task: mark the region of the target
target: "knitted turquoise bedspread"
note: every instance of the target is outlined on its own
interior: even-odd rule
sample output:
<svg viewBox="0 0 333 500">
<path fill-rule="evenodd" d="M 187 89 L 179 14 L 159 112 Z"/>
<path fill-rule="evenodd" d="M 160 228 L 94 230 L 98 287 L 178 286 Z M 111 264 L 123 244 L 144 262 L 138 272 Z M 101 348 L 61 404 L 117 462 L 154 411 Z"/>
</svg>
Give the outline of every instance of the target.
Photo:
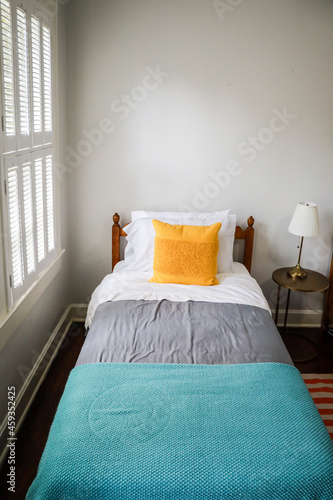
<svg viewBox="0 0 333 500">
<path fill-rule="evenodd" d="M 160 499 L 272 500 L 277 499 L 310 500 L 333 500 L 333 444 L 298 371 L 294 367 L 274 363 L 227 365 L 198 365 L 101 363 L 78 366 L 72 371 L 57 411 L 39 467 L 37 476 L 27 495 L 28 499 L 62 500 L 129 499 L 139 500 Z"/>
</svg>

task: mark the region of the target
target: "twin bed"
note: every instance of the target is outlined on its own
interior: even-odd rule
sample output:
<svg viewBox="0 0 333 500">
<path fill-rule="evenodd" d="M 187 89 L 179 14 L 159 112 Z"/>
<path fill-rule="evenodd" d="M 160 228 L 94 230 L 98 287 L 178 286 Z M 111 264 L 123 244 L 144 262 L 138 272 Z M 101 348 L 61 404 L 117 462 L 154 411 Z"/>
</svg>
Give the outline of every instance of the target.
<svg viewBox="0 0 333 500">
<path fill-rule="evenodd" d="M 228 211 L 207 214 L 155 213 L 138 211 L 132 213 L 132 222 L 123 229 L 119 224 L 119 216 L 115 213 L 112 231 L 112 274 L 106 276 L 91 296 L 86 321 L 87 337 L 60 402 L 39 467 L 37 475 L 27 495 L 27 499 L 136 499 L 258 499 L 333 500 L 333 444 L 298 371 L 294 366 L 275 326 L 267 303 L 258 284 L 250 275 L 254 233 L 252 216 L 245 231 L 236 225 L 236 217 Z M 189 283 L 156 279 L 156 268 L 159 264 L 164 276 L 171 261 L 173 277 L 193 268 L 192 256 L 199 259 L 202 247 L 207 254 L 212 247 L 207 241 L 198 243 L 198 233 L 184 242 L 182 238 L 189 226 L 215 227 L 219 244 L 216 260 L 216 286 L 203 286 L 195 283 L 202 278 L 201 267 Z M 157 265 L 158 248 L 166 233 L 154 233 L 155 220 L 161 221 L 167 230 L 181 226 L 180 247 L 189 251 L 183 263 L 174 240 Z M 234 239 L 244 244 L 242 263 L 233 262 Z M 120 261 L 121 237 L 126 237 L 125 259 Z M 175 260 L 172 249 L 178 254 Z"/>
</svg>

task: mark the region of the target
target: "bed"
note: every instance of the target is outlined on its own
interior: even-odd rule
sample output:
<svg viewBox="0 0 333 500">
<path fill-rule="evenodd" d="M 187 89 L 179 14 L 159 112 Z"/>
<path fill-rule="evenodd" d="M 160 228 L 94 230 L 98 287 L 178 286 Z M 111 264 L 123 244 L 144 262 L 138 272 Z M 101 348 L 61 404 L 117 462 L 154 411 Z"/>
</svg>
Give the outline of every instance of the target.
<svg viewBox="0 0 333 500">
<path fill-rule="evenodd" d="M 122 229 L 118 214 L 114 215 L 112 234 L 112 273 L 106 276 L 92 294 L 86 320 L 87 336 L 76 365 L 71 373 L 55 417 L 36 477 L 27 495 L 27 499 L 262 499 L 333 500 L 333 444 L 299 372 L 293 364 L 272 319 L 268 304 L 258 284 L 250 274 L 254 239 L 254 220 L 250 216 L 246 230 L 236 225 L 236 216 L 228 210 L 207 214 L 132 212 L 131 224 Z M 234 242 L 243 244 L 242 263 L 234 262 Z M 120 261 L 121 239 L 126 239 L 125 259 Z"/>
</svg>

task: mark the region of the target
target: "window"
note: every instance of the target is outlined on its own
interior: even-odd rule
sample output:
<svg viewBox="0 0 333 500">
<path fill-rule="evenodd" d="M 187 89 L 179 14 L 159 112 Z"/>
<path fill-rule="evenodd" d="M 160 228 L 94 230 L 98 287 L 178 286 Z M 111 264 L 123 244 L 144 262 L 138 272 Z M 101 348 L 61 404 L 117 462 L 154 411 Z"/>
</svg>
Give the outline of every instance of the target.
<svg viewBox="0 0 333 500">
<path fill-rule="evenodd" d="M 53 96 L 55 86 L 53 75 L 53 17 L 40 5 L 34 1 L 0 0 L 1 85 L 2 99 L 2 136 L 3 152 L 1 160 L 1 175 L 3 183 L 3 223 L 7 235 L 5 252 L 8 275 L 8 287 L 9 309 L 13 306 L 35 281 L 56 256 L 57 246 L 55 214 L 54 151 L 53 133 L 54 129 Z"/>
</svg>

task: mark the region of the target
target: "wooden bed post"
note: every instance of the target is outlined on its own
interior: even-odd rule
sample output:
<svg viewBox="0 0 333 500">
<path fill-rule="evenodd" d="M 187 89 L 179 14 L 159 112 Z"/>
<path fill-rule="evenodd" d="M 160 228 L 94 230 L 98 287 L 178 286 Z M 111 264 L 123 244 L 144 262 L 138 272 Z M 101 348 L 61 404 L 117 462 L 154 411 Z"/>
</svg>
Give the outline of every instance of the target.
<svg viewBox="0 0 333 500">
<path fill-rule="evenodd" d="M 113 219 L 114 223 L 112 227 L 112 272 L 113 270 L 115 265 L 119 262 L 120 258 L 120 236 L 121 228 L 119 224 L 120 217 L 117 212 L 113 215 Z"/>
<path fill-rule="evenodd" d="M 248 226 L 245 231 L 246 234 L 245 239 L 244 256 L 243 263 L 250 273 L 251 271 L 252 253 L 253 249 L 254 229 L 253 230 L 254 219 L 251 215 L 247 220 Z"/>
<path fill-rule="evenodd" d="M 126 237 L 127 235 L 125 231 L 121 228 L 119 223 L 120 219 L 120 217 L 117 212 L 113 215 L 113 219 L 114 223 L 112 227 L 112 272 L 114 268 L 114 267 L 120 260 L 120 237 Z"/>
</svg>

